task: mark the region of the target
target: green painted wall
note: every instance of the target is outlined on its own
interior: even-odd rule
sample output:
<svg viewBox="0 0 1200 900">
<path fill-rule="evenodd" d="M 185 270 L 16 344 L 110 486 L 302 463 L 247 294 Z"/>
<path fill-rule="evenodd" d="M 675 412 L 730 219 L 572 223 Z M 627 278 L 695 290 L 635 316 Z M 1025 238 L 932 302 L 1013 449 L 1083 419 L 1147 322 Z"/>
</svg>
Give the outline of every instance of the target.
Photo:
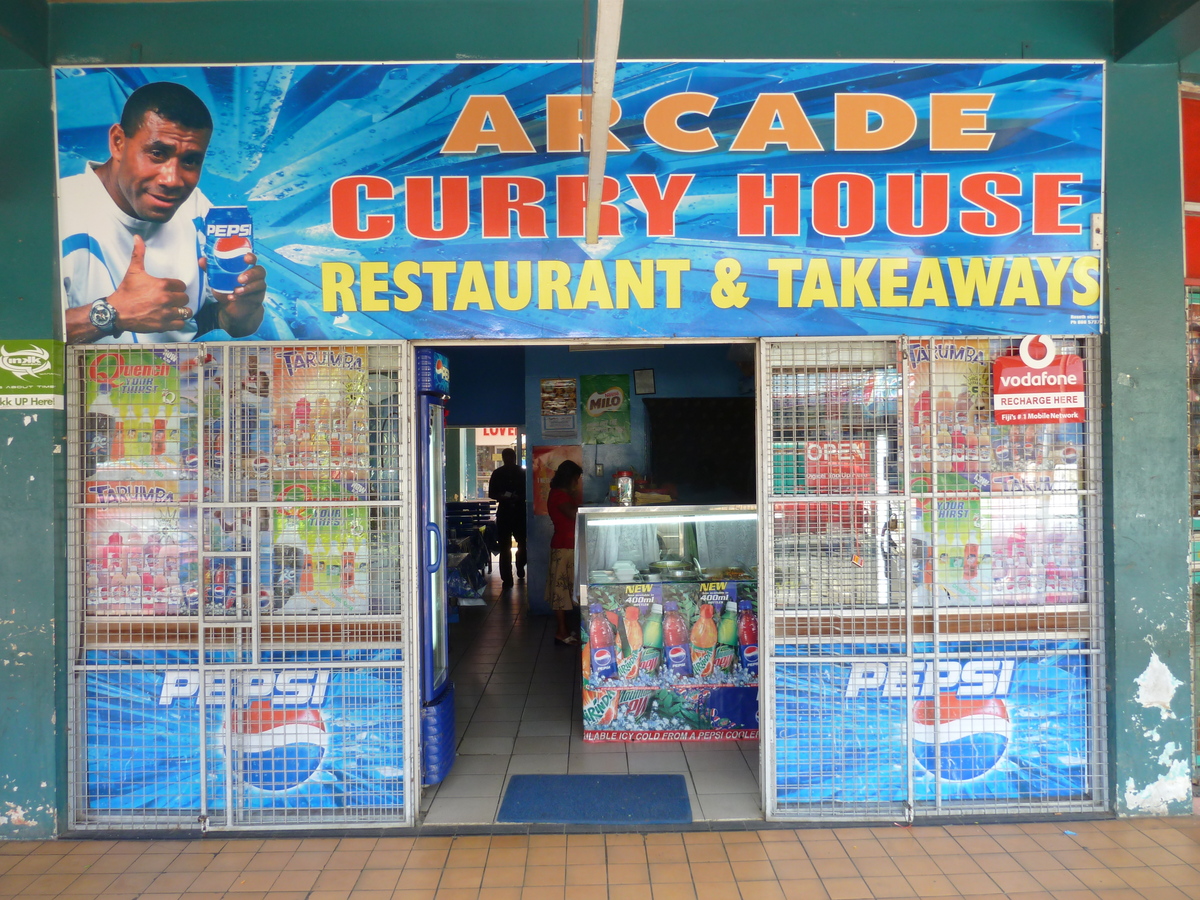
<svg viewBox="0 0 1200 900">
<path fill-rule="evenodd" d="M 1113 789 L 1119 812 L 1146 812 L 1162 797 L 1171 812 L 1190 811 L 1190 797 L 1171 800 L 1173 763 L 1189 758 L 1192 743 L 1189 671 L 1184 344 L 1175 67 L 1169 66 L 1110 68 L 1107 176 L 1110 339 L 1106 339 L 1106 573 L 1110 666 L 1108 690 Z M 579 52 L 584 0 L 242 0 L 238 2 L 44 4 L 41 0 L 16 0 L 0 6 L 0 235 L 0 337 L 52 337 L 57 317 L 49 72 L 38 64 L 306 61 L 486 58 L 575 58 Z M 625 58 L 1108 58 L 1114 40 L 1111 0 L 695 0 L 684 7 L 668 0 L 627 0 L 621 50 Z M 9 661 L 0 666 L 0 818 L 12 802 L 34 825 L 0 824 L 0 836 L 42 836 L 55 831 L 54 808 L 64 806 L 62 735 L 65 730 L 62 630 L 52 628 L 64 607 L 64 502 L 61 416 L 39 416 L 37 423 L 0 414 L 0 444 L 0 639 Z M 1185 683 L 1167 699 L 1172 679 Z"/>
<path fill-rule="evenodd" d="M 1105 491 L 1109 664 L 1108 691 L 1113 790 L 1119 812 L 1148 812 L 1169 796 L 1171 812 L 1191 812 L 1192 705 L 1191 701 L 1190 600 L 1185 564 L 1190 523 L 1187 496 L 1186 364 L 1177 77 L 1175 66 L 1111 66 L 1107 86 L 1107 113 L 1108 361 L 1105 371 L 1106 478 Z"/>
<path fill-rule="evenodd" d="M 63 658 L 61 628 L 65 607 L 64 413 L 43 411 L 35 416 L 2 410 L 0 420 L 0 622 L 0 837 L 48 837 L 56 832 L 62 779 L 65 682 L 56 676 Z M 45 69 L 0 69 L 0 195 L 0 307 L 0 339 L 55 337 L 54 178 L 53 139 L 49 84 Z"/>
</svg>

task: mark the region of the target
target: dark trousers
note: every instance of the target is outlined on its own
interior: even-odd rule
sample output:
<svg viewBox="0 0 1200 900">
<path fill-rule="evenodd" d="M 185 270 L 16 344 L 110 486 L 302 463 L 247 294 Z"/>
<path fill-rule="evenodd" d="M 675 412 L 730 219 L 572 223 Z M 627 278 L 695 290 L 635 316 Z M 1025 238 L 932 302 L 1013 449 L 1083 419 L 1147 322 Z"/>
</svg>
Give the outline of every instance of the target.
<svg viewBox="0 0 1200 900">
<path fill-rule="evenodd" d="M 511 545 L 515 539 L 517 544 L 516 567 L 518 577 L 524 577 L 526 562 L 526 525 L 524 517 L 498 517 L 497 524 L 499 551 L 499 569 L 503 582 L 512 582 L 513 578 Z"/>
</svg>

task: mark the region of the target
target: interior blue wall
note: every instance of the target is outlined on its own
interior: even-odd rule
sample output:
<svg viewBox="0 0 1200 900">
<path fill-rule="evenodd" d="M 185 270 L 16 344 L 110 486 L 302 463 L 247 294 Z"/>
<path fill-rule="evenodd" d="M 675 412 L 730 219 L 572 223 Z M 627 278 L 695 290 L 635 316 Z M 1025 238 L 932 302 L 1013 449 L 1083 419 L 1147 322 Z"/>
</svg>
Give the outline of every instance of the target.
<svg viewBox="0 0 1200 900">
<path fill-rule="evenodd" d="M 731 397 L 752 395 L 754 383 L 739 370 L 737 359 L 744 359 L 751 346 L 739 345 L 736 351 L 726 344 L 697 344 L 614 351 L 572 351 L 568 348 L 535 345 L 527 348 L 524 388 L 529 446 L 581 444 L 578 433 L 574 438 L 544 435 L 541 428 L 540 405 L 540 381 L 544 378 L 577 378 L 583 375 L 629 375 L 632 389 L 633 370 L 653 368 L 655 375 L 656 398 L 687 397 Z M 642 397 L 631 393 L 632 441 L 628 444 L 587 445 L 583 447 L 584 472 L 583 495 L 585 505 L 605 503 L 614 472 L 628 468 L 642 475 L 648 468 L 645 408 Z M 531 612 L 549 614 L 544 595 L 552 528 L 548 516 L 532 516 L 532 492 L 529 506 L 527 588 Z M 697 440 L 713 439 L 712 423 L 696 422 Z M 598 478 L 594 473 L 596 463 L 604 465 L 604 475 Z M 743 439 L 753 441 L 752 434 Z"/>
<path fill-rule="evenodd" d="M 450 366 L 451 392 L 447 424 L 451 428 L 470 428 L 492 426 L 521 426 L 525 417 L 524 378 L 525 352 L 523 347 L 475 346 L 436 347 L 448 358 Z"/>
</svg>

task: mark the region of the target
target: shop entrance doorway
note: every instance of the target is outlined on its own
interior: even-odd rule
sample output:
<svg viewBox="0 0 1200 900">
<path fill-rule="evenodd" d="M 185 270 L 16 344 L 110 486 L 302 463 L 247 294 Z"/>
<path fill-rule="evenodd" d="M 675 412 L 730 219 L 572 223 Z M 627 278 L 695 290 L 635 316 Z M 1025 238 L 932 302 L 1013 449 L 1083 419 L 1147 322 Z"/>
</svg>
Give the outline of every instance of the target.
<svg viewBox="0 0 1200 900">
<path fill-rule="evenodd" d="M 448 359 L 451 385 L 447 420 L 451 428 L 476 429 L 483 421 L 457 418 L 459 408 L 487 410 L 486 397 L 521 396 L 526 447 L 519 461 L 528 468 L 529 556 L 526 580 L 505 591 L 495 569 L 487 579 L 483 607 L 459 607 L 450 628 L 449 665 L 456 701 L 458 755 L 447 779 L 422 791 L 422 821 L 428 824 L 494 824 L 507 786 L 514 774 L 555 774 L 679 775 L 685 777 L 696 821 L 762 819 L 759 746 L 756 740 L 704 741 L 584 741 L 581 648 L 559 646 L 553 640 L 554 621 L 544 599 L 550 524 L 537 499 L 545 494 L 547 477 L 538 464 L 548 452 L 571 454 L 583 469 L 584 506 L 605 506 L 617 471 L 634 471 L 642 494 L 663 490 L 670 503 L 690 506 L 710 501 L 754 503 L 755 480 L 753 428 L 732 428 L 721 438 L 721 415 L 697 415 L 678 424 L 699 445 L 739 434 L 750 445 L 745 458 L 749 472 L 712 474 L 696 479 L 675 478 L 663 485 L 655 476 L 646 400 L 683 401 L 720 408 L 729 403 L 755 404 L 754 344 L 701 344 L 648 347 L 610 345 L 604 349 L 526 344 L 519 367 L 503 370 L 481 364 L 489 347 L 474 344 L 433 348 Z M 624 376 L 630 409 L 628 440 L 595 443 L 585 441 L 586 389 L 591 375 Z M 547 382 L 575 381 L 573 422 L 546 421 L 560 414 Z"/>
</svg>

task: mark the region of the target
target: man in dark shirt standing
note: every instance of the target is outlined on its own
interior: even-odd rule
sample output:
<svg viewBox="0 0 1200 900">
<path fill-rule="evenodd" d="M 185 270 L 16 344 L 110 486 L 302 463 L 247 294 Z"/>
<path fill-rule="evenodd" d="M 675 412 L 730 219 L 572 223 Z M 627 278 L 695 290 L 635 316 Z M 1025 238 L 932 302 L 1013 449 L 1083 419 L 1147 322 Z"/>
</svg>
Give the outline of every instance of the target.
<svg viewBox="0 0 1200 900">
<path fill-rule="evenodd" d="M 523 580 L 525 576 L 526 552 L 526 485 L 524 469 L 516 464 L 516 452 L 509 447 L 502 451 L 503 464 L 492 473 L 489 483 L 488 497 L 498 502 L 497 515 L 500 571 L 504 589 L 513 586 L 512 555 L 511 546 L 514 538 L 517 544 L 516 565 L 517 578 Z"/>
</svg>

